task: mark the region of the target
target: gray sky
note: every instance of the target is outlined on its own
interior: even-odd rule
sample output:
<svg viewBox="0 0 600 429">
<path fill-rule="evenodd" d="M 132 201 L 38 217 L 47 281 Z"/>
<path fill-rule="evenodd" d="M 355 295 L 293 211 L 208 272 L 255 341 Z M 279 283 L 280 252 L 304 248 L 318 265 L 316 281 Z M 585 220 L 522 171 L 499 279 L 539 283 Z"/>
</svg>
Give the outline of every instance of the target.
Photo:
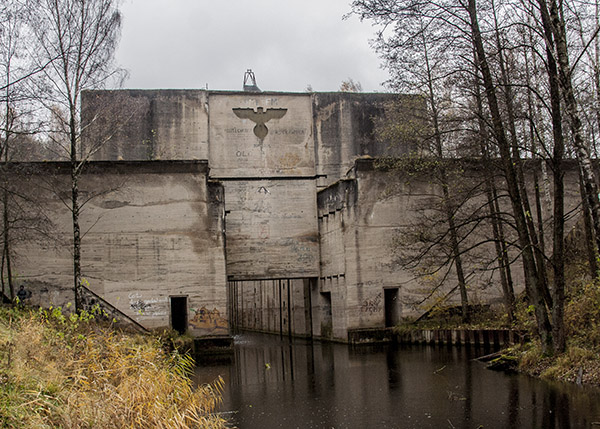
<svg viewBox="0 0 600 429">
<path fill-rule="evenodd" d="M 315 91 L 336 91 L 343 80 L 350 78 L 361 83 L 364 92 L 385 91 L 381 84 L 387 78 L 386 72 L 380 68 L 380 61 L 368 44 L 375 31 L 368 22 L 360 22 L 355 16 L 343 21 L 342 16 L 348 12 L 350 0 L 124 0 L 121 10 L 124 16 L 121 41 L 117 54 L 117 63 L 131 72 L 124 86 L 128 88 L 201 88 L 208 87 L 215 90 L 241 90 L 245 70 L 250 67 L 255 72 L 258 86 L 263 90 L 303 92 L 309 83 Z"/>
</svg>

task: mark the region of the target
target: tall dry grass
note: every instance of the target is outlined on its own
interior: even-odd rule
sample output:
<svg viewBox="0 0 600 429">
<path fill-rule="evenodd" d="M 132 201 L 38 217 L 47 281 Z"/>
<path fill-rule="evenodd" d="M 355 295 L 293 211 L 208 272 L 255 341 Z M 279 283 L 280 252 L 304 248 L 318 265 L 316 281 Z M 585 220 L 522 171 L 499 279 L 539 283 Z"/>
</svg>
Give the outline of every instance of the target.
<svg viewBox="0 0 600 429">
<path fill-rule="evenodd" d="M 189 356 L 166 352 L 157 339 L 148 336 L 132 335 L 98 327 L 88 314 L 66 317 L 58 310 L 32 312 L 15 309 L 0 308 L 0 427 L 18 428 L 43 427 L 85 428 L 224 428 L 226 422 L 214 413 L 223 385 L 222 380 L 195 389 L 188 375 L 195 364 Z"/>
</svg>

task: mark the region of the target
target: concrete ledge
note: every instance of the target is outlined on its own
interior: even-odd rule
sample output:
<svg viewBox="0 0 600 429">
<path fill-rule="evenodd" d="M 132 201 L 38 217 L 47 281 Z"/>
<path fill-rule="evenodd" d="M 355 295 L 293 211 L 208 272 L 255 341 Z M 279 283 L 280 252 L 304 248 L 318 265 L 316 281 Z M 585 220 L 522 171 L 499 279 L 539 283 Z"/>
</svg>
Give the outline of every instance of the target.
<svg viewBox="0 0 600 429">
<path fill-rule="evenodd" d="M 144 160 L 140 161 L 90 161 L 86 162 L 83 172 L 84 176 L 87 174 L 201 174 L 208 175 L 209 169 L 207 160 Z M 0 167 L 16 173 L 20 172 L 28 174 L 56 174 L 69 175 L 71 167 L 70 162 L 66 161 L 33 161 L 31 162 L 16 162 L 6 163 L 0 162 Z"/>
<path fill-rule="evenodd" d="M 390 343 L 395 340 L 395 335 L 392 328 L 370 328 L 368 329 L 358 329 L 348 330 L 348 343 L 352 345 L 360 345 L 383 344 Z"/>
<path fill-rule="evenodd" d="M 395 332 L 395 328 L 371 328 L 367 329 L 354 329 L 348 331 L 348 343 L 352 345 L 366 345 L 391 343 L 406 344 L 438 344 L 461 345 L 494 346 L 498 347 L 521 343 L 528 340 L 528 334 L 523 331 L 518 331 L 503 329 L 443 329 L 421 330 L 409 330 L 402 332 Z"/>
<path fill-rule="evenodd" d="M 214 336 L 194 338 L 193 343 L 193 354 L 196 356 L 200 356 L 224 354 L 232 353 L 234 344 L 233 337 L 228 335 L 223 336 Z"/>
<path fill-rule="evenodd" d="M 409 330 L 402 332 L 398 332 L 394 334 L 394 339 L 397 343 L 404 344 L 441 344 L 464 345 L 497 346 L 501 346 L 522 343 L 528 339 L 528 334 L 523 331 L 518 331 L 503 329 L 478 329 L 474 330 L 460 329 L 439 329 L 437 330 Z"/>
</svg>

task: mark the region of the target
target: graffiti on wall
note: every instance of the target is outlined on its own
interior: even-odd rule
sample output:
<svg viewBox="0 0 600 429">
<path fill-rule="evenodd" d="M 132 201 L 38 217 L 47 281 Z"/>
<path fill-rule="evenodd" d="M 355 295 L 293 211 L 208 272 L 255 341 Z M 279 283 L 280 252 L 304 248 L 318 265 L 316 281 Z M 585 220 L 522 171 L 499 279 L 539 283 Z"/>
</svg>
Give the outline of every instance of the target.
<svg viewBox="0 0 600 429">
<path fill-rule="evenodd" d="M 195 314 L 193 318 L 189 321 L 190 326 L 198 330 L 202 330 L 206 333 L 213 334 L 228 334 L 228 323 L 226 319 L 222 317 L 219 311 L 215 308 L 211 311 L 203 306 L 202 308 L 193 310 Z"/>
<path fill-rule="evenodd" d="M 361 306 L 361 312 L 364 313 L 373 314 L 382 311 L 381 303 L 382 299 L 382 293 L 380 292 L 373 298 L 364 300 Z"/>
<path fill-rule="evenodd" d="M 140 300 L 136 300 L 138 301 L 134 301 L 130 302 L 130 308 L 136 311 L 136 312 L 143 313 L 148 309 L 152 307 L 152 305 L 145 302 L 146 301 Z"/>
<path fill-rule="evenodd" d="M 147 317 L 156 318 L 167 316 L 167 310 L 166 306 L 168 302 L 168 297 L 151 297 L 146 299 L 142 299 L 142 295 L 138 293 L 131 293 L 128 295 L 129 301 L 130 309 L 135 311 L 139 315 Z"/>
</svg>

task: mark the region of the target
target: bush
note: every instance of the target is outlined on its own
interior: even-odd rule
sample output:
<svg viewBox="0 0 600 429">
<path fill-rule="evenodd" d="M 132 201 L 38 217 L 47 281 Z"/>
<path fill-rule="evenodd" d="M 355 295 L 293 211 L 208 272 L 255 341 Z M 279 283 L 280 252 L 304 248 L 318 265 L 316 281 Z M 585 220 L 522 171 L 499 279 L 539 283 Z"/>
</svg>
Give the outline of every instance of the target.
<svg viewBox="0 0 600 429">
<path fill-rule="evenodd" d="M 566 333 L 572 344 L 596 349 L 600 348 L 600 280 L 595 280 L 597 281 L 584 283 L 578 286 L 572 287 L 568 292 L 565 308 L 565 321 Z"/>
</svg>

